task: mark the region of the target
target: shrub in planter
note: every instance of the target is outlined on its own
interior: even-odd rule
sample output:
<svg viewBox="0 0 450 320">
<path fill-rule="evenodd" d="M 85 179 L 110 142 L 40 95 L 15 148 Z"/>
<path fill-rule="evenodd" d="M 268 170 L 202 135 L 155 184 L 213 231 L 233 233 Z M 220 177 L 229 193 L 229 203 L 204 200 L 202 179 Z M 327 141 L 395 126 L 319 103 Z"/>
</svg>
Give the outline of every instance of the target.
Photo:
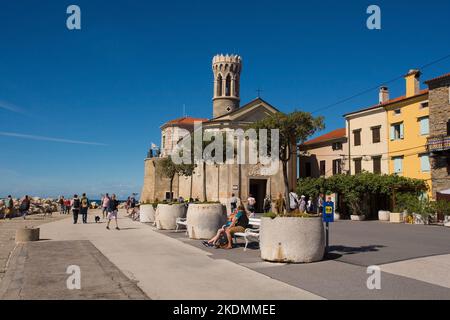
<svg viewBox="0 0 450 320">
<path fill-rule="evenodd" d="M 260 236 L 260 242 L 261 258 L 266 261 L 277 262 L 302 263 L 308 263 L 322 260 L 324 255 L 325 247 L 325 238 L 322 218 L 316 215 L 297 214 L 287 217 L 276 216 L 276 214 L 271 213 L 266 215 L 261 219 Z"/>
</svg>

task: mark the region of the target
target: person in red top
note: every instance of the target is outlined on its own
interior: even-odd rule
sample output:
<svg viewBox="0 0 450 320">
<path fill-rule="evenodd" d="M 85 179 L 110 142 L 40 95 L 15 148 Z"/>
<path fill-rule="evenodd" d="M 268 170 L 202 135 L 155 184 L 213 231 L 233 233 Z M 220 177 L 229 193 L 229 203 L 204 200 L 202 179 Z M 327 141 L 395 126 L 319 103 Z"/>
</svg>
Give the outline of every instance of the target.
<svg viewBox="0 0 450 320">
<path fill-rule="evenodd" d="M 71 201 L 70 199 L 66 199 L 64 202 L 64 214 L 68 214 L 70 213 L 71 205 Z"/>
</svg>

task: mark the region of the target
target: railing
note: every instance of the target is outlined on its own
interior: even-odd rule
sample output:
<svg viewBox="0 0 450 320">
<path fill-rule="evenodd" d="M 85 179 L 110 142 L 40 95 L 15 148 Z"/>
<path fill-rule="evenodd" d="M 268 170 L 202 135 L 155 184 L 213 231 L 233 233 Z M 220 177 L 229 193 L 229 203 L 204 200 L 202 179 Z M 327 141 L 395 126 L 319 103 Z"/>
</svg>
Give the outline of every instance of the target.
<svg viewBox="0 0 450 320">
<path fill-rule="evenodd" d="M 450 136 L 446 135 L 436 135 L 428 138 L 427 145 L 427 147 L 429 152 L 435 152 L 447 150 L 450 150 Z"/>
</svg>

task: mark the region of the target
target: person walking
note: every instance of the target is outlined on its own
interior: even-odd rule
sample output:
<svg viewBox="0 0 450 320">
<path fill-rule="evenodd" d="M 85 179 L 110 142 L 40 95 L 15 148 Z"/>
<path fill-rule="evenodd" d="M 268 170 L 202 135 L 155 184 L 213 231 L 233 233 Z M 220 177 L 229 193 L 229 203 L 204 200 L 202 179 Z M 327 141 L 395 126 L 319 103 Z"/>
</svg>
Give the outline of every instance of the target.
<svg viewBox="0 0 450 320">
<path fill-rule="evenodd" d="M 22 200 L 19 208 L 21 216 L 22 216 L 25 221 L 27 215 L 30 208 L 30 205 L 31 203 L 29 198 L 27 194 Z"/>
<path fill-rule="evenodd" d="M 307 212 L 313 212 L 312 203 L 311 197 L 310 196 L 307 202 L 307 205 L 306 206 Z"/>
<path fill-rule="evenodd" d="M 263 208 L 264 213 L 267 213 L 271 211 L 272 207 L 272 202 L 269 194 L 268 193 L 264 199 Z"/>
<path fill-rule="evenodd" d="M 118 220 L 117 222 L 118 214 L 118 208 L 119 202 L 116 198 L 116 195 L 114 194 L 113 193 L 112 197 L 109 202 L 108 213 L 107 217 L 108 221 L 107 224 L 106 229 L 110 230 L 109 226 L 112 219 L 114 219 L 115 220 L 116 228 L 114 229 L 119 230 L 120 230 L 118 226 Z"/>
<path fill-rule="evenodd" d="M 5 202 L 6 209 L 5 212 L 4 218 L 5 220 L 7 216 L 11 221 L 13 214 L 14 216 L 14 203 L 11 195 L 8 195 L 8 196 Z"/>
<path fill-rule="evenodd" d="M 232 193 L 230 200 L 230 206 L 231 212 L 234 212 L 237 207 L 238 200 L 234 193 Z"/>
<path fill-rule="evenodd" d="M 80 208 L 81 204 L 80 199 L 79 199 L 77 194 L 75 194 L 71 202 L 72 211 L 73 215 L 73 223 L 76 224 L 77 224 L 78 218 L 78 216 L 80 212 Z"/>
<path fill-rule="evenodd" d="M 102 200 L 102 215 L 104 220 L 106 216 L 107 215 L 110 204 L 110 200 L 109 195 L 110 194 L 106 193 Z"/>
<path fill-rule="evenodd" d="M 60 207 L 60 214 L 64 214 L 65 212 L 65 201 L 64 196 L 60 196 L 58 203 L 59 203 Z"/>
<path fill-rule="evenodd" d="M 321 215 L 323 211 L 323 202 L 324 202 L 323 198 L 323 194 L 321 193 L 318 198 L 317 203 L 318 214 Z"/>
<path fill-rule="evenodd" d="M 299 209 L 300 213 L 304 213 L 306 210 L 306 204 L 305 197 L 306 196 L 302 195 L 299 202 Z"/>
<path fill-rule="evenodd" d="M 81 203 L 80 212 L 82 216 L 82 220 L 83 224 L 86 224 L 87 222 L 88 211 L 90 203 L 88 198 L 86 197 L 86 193 L 84 193 L 82 194 Z"/>
<path fill-rule="evenodd" d="M 64 214 L 70 214 L 71 208 L 71 200 L 69 199 L 65 199 L 64 202 Z"/>
<path fill-rule="evenodd" d="M 293 188 L 289 194 L 289 203 L 290 209 L 291 211 L 295 211 L 298 210 L 299 205 L 299 201 L 298 196 L 294 191 Z"/>
<path fill-rule="evenodd" d="M 252 218 L 254 216 L 256 208 L 255 210 L 256 199 L 251 195 L 253 194 L 249 194 L 249 196 L 247 200 L 247 208 L 250 213 L 250 216 L 248 217 Z"/>
<path fill-rule="evenodd" d="M 285 213 L 284 212 L 286 208 L 286 203 L 282 193 L 280 191 L 277 198 L 275 201 L 275 210 L 277 214 L 277 215 L 281 215 Z"/>
<path fill-rule="evenodd" d="M 131 203 L 131 197 L 128 197 L 125 205 L 126 210 L 126 214 L 130 213 L 129 212 L 129 210 Z"/>
</svg>

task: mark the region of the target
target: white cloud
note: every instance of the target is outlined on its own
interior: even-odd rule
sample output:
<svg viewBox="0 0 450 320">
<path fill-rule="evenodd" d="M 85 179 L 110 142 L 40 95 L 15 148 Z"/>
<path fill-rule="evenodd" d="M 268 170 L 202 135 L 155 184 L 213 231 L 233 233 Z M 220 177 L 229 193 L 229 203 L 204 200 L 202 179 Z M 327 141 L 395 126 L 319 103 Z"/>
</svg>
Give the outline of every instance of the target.
<svg viewBox="0 0 450 320">
<path fill-rule="evenodd" d="M 4 132 L 0 131 L 0 135 L 3 136 L 20 138 L 27 139 L 42 141 L 47 141 L 63 143 L 75 144 L 90 145 L 103 146 L 107 146 L 107 144 L 95 142 L 82 141 L 59 138 L 48 137 L 42 136 L 25 134 L 10 132 Z"/>
</svg>

